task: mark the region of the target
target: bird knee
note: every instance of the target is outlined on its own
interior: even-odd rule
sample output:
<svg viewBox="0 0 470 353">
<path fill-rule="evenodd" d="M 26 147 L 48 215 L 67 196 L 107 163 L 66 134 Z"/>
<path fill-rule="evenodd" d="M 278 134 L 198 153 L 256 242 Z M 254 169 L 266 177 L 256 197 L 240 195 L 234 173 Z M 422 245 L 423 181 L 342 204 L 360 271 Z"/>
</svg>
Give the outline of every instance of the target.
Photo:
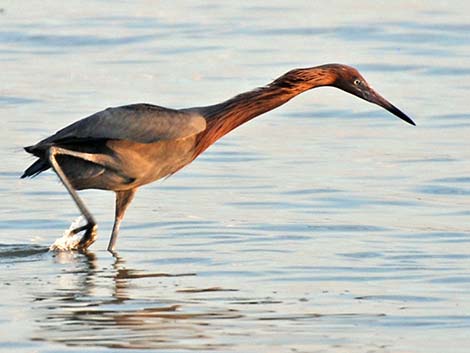
<svg viewBox="0 0 470 353">
<path fill-rule="evenodd" d="M 48 160 L 55 159 L 55 157 L 58 153 L 58 150 L 56 146 L 50 146 L 46 151 L 46 155 Z"/>
</svg>

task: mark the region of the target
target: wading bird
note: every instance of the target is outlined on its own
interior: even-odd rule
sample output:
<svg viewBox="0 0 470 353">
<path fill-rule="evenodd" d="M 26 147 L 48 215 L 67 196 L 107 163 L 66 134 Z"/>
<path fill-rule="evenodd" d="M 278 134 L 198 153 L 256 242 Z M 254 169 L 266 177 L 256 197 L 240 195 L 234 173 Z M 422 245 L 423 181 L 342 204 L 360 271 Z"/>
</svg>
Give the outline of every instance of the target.
<svg viewBox="0 0 470 353">
<path fill-rule="evenodd" d="M 76 122 L 62 129 L 53 135 L 24 149 L 38 158 L 24 173 L 22 177 L 34 176 L 52 167 L 84 216 L 87 224 L 72 231 L 73 235 L 85 230 L 85 234 L 76 246 L 78 250 L 86 250 L 96 239 L 96 222 L 75 190 L 90 189 L 113 190 L 116 194 L 115 219 L 107 251 L 114 252 L 121 221 L 125 212 L 139 187 L 175 173 L 190 163 L 216 141 L 235 128 L 248 121 L 285 103 L 297 95 L 310 89 L 323 86 L 333 86 L 382 107 L 406 122 L 415 125 L 411 119 L 372 89 L 355 68 L 339 64 L 329 64 L 321 66 L 291 70 L 267 85 L 238 95 L 219 104 L 183 109 L 171 109 L 149 104 L 135 104 L 106 109 Z"/>
</svg>

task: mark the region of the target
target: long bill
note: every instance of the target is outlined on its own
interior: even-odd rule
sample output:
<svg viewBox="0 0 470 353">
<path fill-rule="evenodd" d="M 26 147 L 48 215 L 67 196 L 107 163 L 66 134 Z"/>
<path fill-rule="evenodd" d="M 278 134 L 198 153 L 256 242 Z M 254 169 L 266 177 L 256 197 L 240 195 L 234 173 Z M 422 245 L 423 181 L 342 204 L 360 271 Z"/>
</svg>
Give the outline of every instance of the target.
<svg viewBox="0 0 470 353">
<path fill-rule="evenodd" d="M 368 98 L 365 99 L 372 103 L 373 103 L 382 107 L 404 121 L 414 126 L 416 126 L 416 125 L 413 120 L 400 110 L 380 95 L 376 92 L 372 90 Z"/>
</svg>

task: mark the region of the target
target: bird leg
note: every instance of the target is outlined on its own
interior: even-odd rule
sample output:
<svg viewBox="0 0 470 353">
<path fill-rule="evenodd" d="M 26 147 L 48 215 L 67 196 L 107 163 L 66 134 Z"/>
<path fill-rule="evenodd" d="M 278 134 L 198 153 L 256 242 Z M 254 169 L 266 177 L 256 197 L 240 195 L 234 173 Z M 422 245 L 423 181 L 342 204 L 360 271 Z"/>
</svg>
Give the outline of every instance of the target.
<svg viewBox="0 0 470 353">
<path fill-rule="evenodd" d="M 128 207 L 133 199 L 136 192 L 137 188 L 132 189 L 119 191 L 116 191 L 116 201 L 115 218 L 111 236 L 107 250 L 112 253 L 116 252 L 115 251 L 115 246 L 121 222 Z"/>
<path fill-rule="evenodd" d="M 58 155 L 69 155 L 68 151 L 64 149 L 55 146 L 51 146 L 47 152 L 49 161 L 51 166 L 69 193 L 87 222 L 86 226 L 78 227 L 70 233 L 75 234 L 83 230 L 86 230 L 86 232 L 78 244 L 78 249 L 82 250 L 86 250 L 96 239 L 97 226 L 93 217 L 71 184 L 69 180 L 58 163 L 56 157 Z"/>
</svg>

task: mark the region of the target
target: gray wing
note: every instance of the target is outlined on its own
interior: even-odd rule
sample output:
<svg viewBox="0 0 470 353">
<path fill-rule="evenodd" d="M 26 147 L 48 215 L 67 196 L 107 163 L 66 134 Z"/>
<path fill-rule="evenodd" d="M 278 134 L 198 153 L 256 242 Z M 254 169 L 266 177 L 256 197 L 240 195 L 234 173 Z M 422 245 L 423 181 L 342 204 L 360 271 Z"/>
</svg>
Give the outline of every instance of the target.
<svg viewBox="0 0 470 353">
<path fill-rule="evenodd" d="M 140 143 L 150 143 L 165 140 L 182 138 L 191 136 L 203 131 L 206 127 L 206 120 L 200 115 L 195 112 L 175 110 L 148 104 L 134 104 L 130 105 L 106 109 L 74 123 L 62 129 L 53 135 L 39 142 L 36 146 L 45 144 L 86 139 L 108 139 L 127 140 Z"/>
</svg>

